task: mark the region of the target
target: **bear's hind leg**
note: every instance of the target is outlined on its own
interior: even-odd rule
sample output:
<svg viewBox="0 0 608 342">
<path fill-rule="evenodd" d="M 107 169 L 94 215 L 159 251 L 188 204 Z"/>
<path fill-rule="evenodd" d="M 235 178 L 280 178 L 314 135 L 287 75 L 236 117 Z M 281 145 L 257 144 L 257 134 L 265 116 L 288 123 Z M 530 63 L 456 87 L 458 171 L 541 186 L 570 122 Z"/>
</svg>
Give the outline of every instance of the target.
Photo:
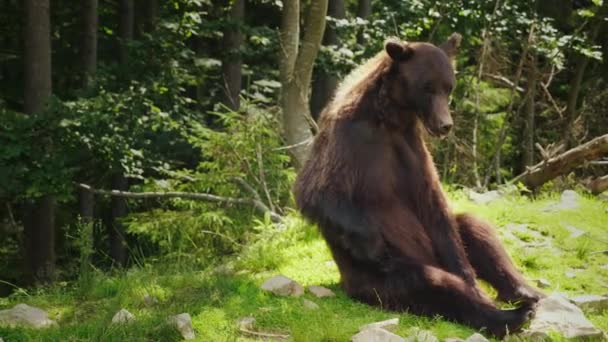
<svg viewBox="0 0 608 342">
<path fill-rule="evenodd" d="M 391 310 L 406 311 L 416 314 L 431 316 L 440 315 L 447 319 L 469 325 L 478 329 L 486 328 L 491 334 L 501 337 L 510 332 L 519 331 L 524 323 L 530 318 L 533 311 L 533 306 L 527 303 L 519 308 L 511 310 L 502 310 L 496 307 L 489 298 L 484 295 L 480 296 L 472 287 L 459 277 L 436 267 L 412 264 L 402 265 L 401 270 L 386 274 L 383 280 L 378 279 L 373 283 L 368 283 L 365 289 L 359 288 L 350 295 L 365 302 Z"/>
<path fill-rule="evenodd" d="M 503 246 L 496 236 L 492 227 L 487 223 L 468 214 L 462 214 L 455 216 L 458 224 L 458 229 L 470 262 L 479 277 L 492 285 L 498 292 L 498 299 L 505 302 L 520 301 L 535 303 L 545 295 L 528 284 L 512 262 Z"/>
</svg>

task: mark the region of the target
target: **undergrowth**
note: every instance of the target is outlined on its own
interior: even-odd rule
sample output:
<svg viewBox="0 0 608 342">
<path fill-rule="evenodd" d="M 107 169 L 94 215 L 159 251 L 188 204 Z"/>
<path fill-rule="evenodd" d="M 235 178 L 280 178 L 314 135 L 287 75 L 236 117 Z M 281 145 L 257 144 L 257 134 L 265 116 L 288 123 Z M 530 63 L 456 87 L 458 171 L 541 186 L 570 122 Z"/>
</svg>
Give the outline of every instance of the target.
<svg viewBox="0 0 608 342">
<path fill-rule="evenodd" d="M 239 253 L 202 268 L 184 259 L 141 260 L 140 266 L 110 274 L 83 267 L 80 279 L 44 288 L 17 291 L 9 297 L 0 299 L 0 309 L 11 307 L 18 303 L 26 303 L 47 310 L 58 326 L 40 330 L 0 327 L 0 335 L 6 342 L 19 341 L 178 341 L 181 337 L 165 322 L 168 316 L 186 312 L 191 314 L 198 341 L 246 341 L 252 339 L 238 331 L 236 320 L 245 316 L 255 316 L 258 331 L 289 334 L 292 341 L 347 341 L 363 324 L 395 317 L 401 318 L 396 333 L 405 336 L 417 328 L 431 330 L 438 338 L 457 337 L 465 338 L 473 333 L 473 329 L 437 317 L 429 318 L 402 313 L 384 312 L 349 299 L 339 287 L 339 273 L 330 253 L 316 228 L 306 223 L 294 212 L 288 212 L 284 223 L 278 226 L 267 219 L 252 220 L 249 239 Z M 545 292 L 560 292 L 570 295 L 606 293 L 608 284 L 608 256 L 603 252 L 608 244 L 608 203 L 589 197 L 579 199 L 580 208 L 567 211 L 544 211 L 547 206 L 558 198 L 550 194 L 536 200 L 516 196 L 498 200 L 487 205 L 476 205 L 468 201 L 463 192 L 455 191 L 450 193 L 454 210 L 472 212 L 495 224 L 502 240 L 525 277 L 533 283 L 540 278 L 547 279 L 551 285 Z M 284 274 L 305 286 L 320 285 L 330 288 L 338 295 L 334 298 L 316 299 L 308 293 L 299 298 L 273 296 L 260 290 L 259 285 L 266 279 L 277 274 Z M 110 324 L 113 315 L 123 307 L 136 316 L 137 321 L 123 326 Z M 599 329 L 608 330 L 608 312 L 587 314 L 589 318 Z M 518 235 L 505 228 L 511 224 L 525 224 L 527 231 Z M 303 297 L 320 305 L 319 310 L 308 310 L 303 307 Z M 573 239 L 566 225 L 574 226 L 586 233 Z M 147 307 L 143 298 L 146 293 L 158 299 L 158 303 Z"/>
</svg>

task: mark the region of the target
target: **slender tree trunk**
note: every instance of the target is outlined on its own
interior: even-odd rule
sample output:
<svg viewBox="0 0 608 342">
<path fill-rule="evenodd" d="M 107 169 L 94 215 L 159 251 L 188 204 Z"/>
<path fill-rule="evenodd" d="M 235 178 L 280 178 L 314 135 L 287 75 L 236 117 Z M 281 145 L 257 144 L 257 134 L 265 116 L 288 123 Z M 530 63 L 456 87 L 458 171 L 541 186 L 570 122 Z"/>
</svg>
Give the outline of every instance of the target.
<svg viewBox="0 0 608 342">
<path fill-rule="evenodd" d="M 134 4 L 133 0 L 120 0 L 120 7 L 119 12 L 120 18 L 119 27 L 120 49 L 119 57 L 121 63 L 126 63 L 128 59 L 128 50 L 126 46 L 133 38 L 134 30 Z"/>
<path fill-rule="evenodd" d="M 50 10 L 49 0 L 25 0 L 24 60 L 24 112 L 30 115 L 43 115 L 44 109 L 52 93 L 51 68 Z M 54 196 L 46 195 L 25 205 L 24 217 L 25 255 L 28 282 L 48 282 L 52 280 L 54 275 L 55 255 L 54 247 L 55 243 L 55 201 Z"/>
<path fill-rule="evenodd" d="M 228 25 L 223 34 L 223 47 L 225 54 L 222 63 L 222 69 L 224 84 L 225 99 L 224 100 L 225 105 L 234 110 L 240 109 L 240 99 L 239 97 L 242 86 L 242 60 L 240 50 L 243 43 L 243 34 L 241 28 L 243 22 L 245 10 L 245 4 L 244 0 L 231 0 L 232 5 L 229 14 L 229 20 Z"/>
<path fill-rule="evenodd" d="M 81 46 L 82 65 L 83 75 L 83 86 L 86 88 L 90 88 L 94 83 L 94 78 L 96 73 L 97 61 L 97 49 L 98 9 L 98 0 L 84 0 L 82 4 L 83 28 Z"/>
<path fill-rule="evenodd" d="M 134 39 L 137 40 L 142 38 L 145 33 L 150 33 L 155 30 L 158 16 L 160 9 L 159 5 L 158 0 L 134 0 L 134 13 L 137 13 L 134 16 Z"/>
<path fill-rule="evenodd" d="M 492 27 L 498 9 L 500 5 L 500 0 L 496 0 L 494 6 L 491 18 L 485 25 L 482 35 L 483 42 L 477 73 L 475 97 L 476 109 L 473 122 L 472 141 L 473 175 L 475 184 L 478 189 L 482 187 L 479 173 L 478 142 L 479 121 L 481 114 L 480 108 L 481 82 L 484 70 L 484 65 L 490 42 L 490 35 L 489 33 Z"/>
<path fill-rule="evenodd" d="M 575 122 L 580 116 L 577 111 L 581 86 L 587 66 L 588 66 L 590 59 L 588 56 L 580 55 L 575 59 L 576 65 L 573 76 L 570 80 L 569 89 L 565 113 L 566 119 L 563 129 L 563 139 L 566 143 L 566 147 L 571 147 L 577 145 L 576 136 L 576 127 Z M 602 22 L 597 22 L 593 28 L 590 35 L 590 41 L 594 42 L 596 39 Z"/>
<path fill-rule="evenodd" d="M 311 112 L 314 119 L 316 120 L 321 112 L 333 95 L 337 87 L 338 81 L 337 75 L 325 72 L 324 70 L 317 70 L 316 75 L 313 81 L 311 99 Z M 337 19 L 343 19 L 345 16 L 345 11 L 344 0 L 329 0 L 328 5 L 328 16 Z M 336 30 L 331 26 L 327 26 L 324 34 L 323 45 L 338 48 L 340 42 Z"/>
<path fill-rule="evenodd" d="M 127 215 L 127 207 L 125 199 L 112 199 L 111 204 L 111 221 L 109 229 L 110 249 L 110 255 L 117 266 L 124 266 L 127 258 L 127 253 L 124 227 L 119 219 Z M 120 49 L 119 57 L 121 64 L 128 64 L 128 45 L 133 38 L 134 30 L 134 11 L 133 0 L 120 0 L 120 23 L 119 27 Z M 112 177 L 112 187 L 119 190 L 128 191 L 128 181 L 122 172 L 117 172 Z"/>
<path fill-rule="evenodd" d="M 119 220 L 128 214 L 126 198 L 114 197 L 111 200 L 111 225 L 109 234 L 110 244 L 110 255 L 117 266 L 121 267 L 125 265 L 127 258 L 127 252 L 124 226 Z M 112 183 L 112 188 L 121 191 L 128 191 L 128 182 L 123 174 L 117 174 L 113 176 Z"/>
<path fill-rule="evenodd" d="M 87 189 L 79 188 L 78 192 L 79 214 L 84 224 L 85 223 L 92 223 L 94 218 L 94 207 L 95 203 L 94 198 L 94 193 Z"/>
<path fill-rule="evenodd" d="M 372 11 L 371 0 L 359 0 L 358 2 L 357 13 L 357 17 L 363 19 L 367 20 L 371 15 Z M 365 39 L 364 30 L 362 29 L 361 28 L 357 34 L 357 43 L 361 44 L 365 44 Z"/>
<path fill-rule="evenodd" d="M 534 138 L 535 132 L 535 100 L 538 76 L 536 62 L 536 54 L 532 53 L 530 58 L 528 80 L 528 93 L 525 105 L 524 135 L 523 158 L 524 167 L 534 165 L 534 148 L 535 142 Z"/>
<path fill-rule="evenodd" d="M 535 35 L 536 23 L 533 22 L 530 27 L 528 38 L 523 47 L 522 52 L 515 75 L 515 78 L 511 87 L 510 96 L 511 100 L 505 113 L 505 117 L 500 129 L 495 152 L 493 158 L 495 175 L 497 184 L 502 184 L 502 179 L 501 170 L 502 154 L 501 152 L 507 136 L 507 129 L 509 125 L 509 122 L 513 113 L 515 101 L 514 100 L 514 95 L 519 85 L 525 62 L 529 53 L 529 49 L 533 42 Z M 488 186 L 491 174 L 490 170 L 485 177 L 484 186 Z"/>
<path fill-rule="evenodd" d="M 24 229 L 27 270 L 27 283 L 34 283 L 38 282 L 43 283 L 51 282 L 54 279 L 55 271 L 55 196 L 47 195 L 29 203 L 24 206 Z"/>
<path fill-rule="evenodd" d="M 158 0 L 146 0 L 145 5 L 143 9 L 144 15 L 144 23 L 143 32 L 149 33 L 155 30 L 158 16 L 159 16 L 160 8 Z"/>
<path fill-rule="evenodd" d="M 304 38 L 300 48 L 299 39 L 300 29 L 299 24 L 300 0 L 285 0 L 283 4 L 280 38 L 281 42 L 280 51 L 280 72 L 282 87 L 281 103 L 284 133 L 293 157 L 294 165 L 298 168 L 303 165 L 309 152 L 312 139 L 311 125 L 315 124 L 310 114 L 309 99 L 313 65 L 319 50 L 325 28 L 325 21 L 327 10 L 327 0 L 312 0 L 309 7 Z"/>
<path fill-rule="evenodd" d="M 199 81 L 197 84 L 195 91 L 195 96 L 199 110 L 204 110 L 204 104 L 208 96 L 208 92 L 205 86 L 203 80 L 205 75 L 201 72 L 198 76 Z M 204 56 L 205 48 L 203 40 L 201 37 L 194 37 L 192 43 L 192 48 L 197 58 L 200 58 Z"/>
</svg>

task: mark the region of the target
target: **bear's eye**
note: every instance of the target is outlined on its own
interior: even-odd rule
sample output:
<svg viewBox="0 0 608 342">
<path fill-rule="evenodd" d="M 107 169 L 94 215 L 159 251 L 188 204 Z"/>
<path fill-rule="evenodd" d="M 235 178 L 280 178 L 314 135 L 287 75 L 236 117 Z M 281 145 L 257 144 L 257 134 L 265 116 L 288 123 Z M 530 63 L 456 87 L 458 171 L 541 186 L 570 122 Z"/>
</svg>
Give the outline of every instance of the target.
<svg viewBox="0 0 608 342">
<path fill-rule="evenodd" d="M 453 90 L 453 85 L 451 84 L 446 84 L 444 88 L 445 88 L 446 91 L 449 95 Z"/>
<path fill-rule="evenodd" d="M 431 85 L 433 84 L 425 84 L 423 88 L 423 90 L 424 92 L 432 94 L 435 93 L 435 90 L 433 86 Z"/>
</svg>

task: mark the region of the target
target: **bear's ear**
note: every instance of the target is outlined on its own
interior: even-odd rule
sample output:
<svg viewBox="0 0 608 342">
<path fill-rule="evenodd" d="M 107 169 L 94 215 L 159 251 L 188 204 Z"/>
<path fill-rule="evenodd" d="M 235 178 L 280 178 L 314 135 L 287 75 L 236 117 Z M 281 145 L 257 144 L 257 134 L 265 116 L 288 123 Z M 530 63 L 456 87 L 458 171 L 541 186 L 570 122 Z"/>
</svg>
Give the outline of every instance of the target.
<svg viewBox="0 0 608 342">
<path fill-rule="evenodd" d="M 462 38 L 462 36 L 458 33 L 452 33 L 446 42 L 443 43 L 440 47 L 448 56 L 449 58 L 454 59 L 457 54 Z"/>
<path fill-rule="evenodd" d="M 390 57 L 395 61 L 401 62 L 406 60 L 410 58 L 413 54 L 413 50 L 408 44 L 403 42 L 396 38 L 389 38 L 384 45 L 385 50 Z"/>
</svg>

